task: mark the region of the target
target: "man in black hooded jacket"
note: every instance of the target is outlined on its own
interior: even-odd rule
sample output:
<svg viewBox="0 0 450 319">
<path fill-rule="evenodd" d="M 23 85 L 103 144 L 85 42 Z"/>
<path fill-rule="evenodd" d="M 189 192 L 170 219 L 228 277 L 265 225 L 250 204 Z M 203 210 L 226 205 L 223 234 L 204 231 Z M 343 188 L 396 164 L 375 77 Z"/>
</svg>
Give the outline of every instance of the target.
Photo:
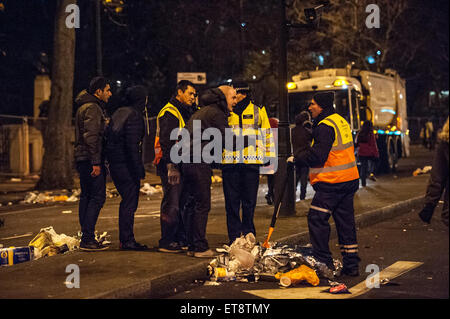
<svg viewBox="0 0 450 319">
<path fill-rule="evenodd" d="M 127 89 L 126 94 L 126 106 L 117 109 L 112 116 L 107 132 L 106 154 L 109 164 L 110 174 L 117 189 L 122 198 L 119 209 L 119 232 L 120 248 L 123 250 L 146 250 L 147 246 L 137 243 L 135 239 L 133 230 L 134 222 L 134 214 L 138 206 L 140 186 L 140 180 L 145 178 L 145 171 L 142 160 L 142 142 L 145 130 L 143 115 L 147 102 L 147 90 L 142 86 L 135 86 Z"/>
<path fill-rule="evenodd" d="M 84 90 L 76 97 L 75 102 L 78 106 L 75 118 L 75 147 L 74 156 L 78 173 L 79 171 L 81 192 L 79 206 L 79 218 L 82 234 L 80 245 L 80 250 L 90 251 L 103 250 L 109 248 L 98 243 L 95 239 L 95 227 L 99 213 L 106 199 L 106 173 L 104 163 L 104 154 L 103 150 L 104 138 L 104 132 L 108 122 L 105 106 L 111 96 L 110 86 L 103 77 L 96 77 L 91 80 L 88 91 Z"/>
<path fill-rule="evenodd" d="M 210 258 L 215 256 L 215 252 L 209 249 L 208 243 L 206 239 L 206 230 L 208 215 L 211 205 L 211 166 L 203 158 L 199 161 L 195 159 L 196 156 L 202 154 L 205 147 L 211 141 L 195 138 L 202 136 L 204 131 L 210 128 L 215 128 L 220 131 L 222 140 L 222 148 L 225 144 L 224 140 L 226 135 L 225 130 L 228 126 L 228 117 L 229 113 L 236 104 L 236 90 L 229 86 L 221 86 L 218 88 L 210 89 L 203 93 L 200 99 L 200 105 L 203 105 L 189 120 L 186 127 L 190 135 L 189 145 L 191 157 L 187 163 L 183 161 L 182 166 L 182 173 L 187 184 L 196 186 L 192 193 L 194 197 L 195 203 L 194 211 L 189 222 L 190 230 L 188 233 L 190 246 L 189 246 L 187 255 L 199 258 Z M 194 132 L 196 125 L 195 121 L 200 121 L 201 125 L 200 132 Z M 222 159 L 222 149 L 219 154 L 214 154 L 218 157 L 217 164 L 220 164 Z M 194 154 L 196 148 L 199 152 Z"/>
</svg>

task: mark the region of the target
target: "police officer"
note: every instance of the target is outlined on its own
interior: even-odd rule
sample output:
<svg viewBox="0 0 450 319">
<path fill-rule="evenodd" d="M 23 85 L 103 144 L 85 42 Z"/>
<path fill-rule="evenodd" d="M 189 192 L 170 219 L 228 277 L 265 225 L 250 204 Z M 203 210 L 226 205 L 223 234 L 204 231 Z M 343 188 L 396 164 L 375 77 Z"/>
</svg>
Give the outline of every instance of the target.
<svg viewBox="0 0 450 319">
<path fill-rule="evenodd" d="M 157 165 L 157 173 L 161 179 L 164 195 L 161 204 L 161 212 L 160 216 L 161 230 L 161 238 L 159 241 L 159 251 L 173 253 L 181 252 L 183 247 L 187 247 L 187 238 L 185 229 L 190 226 L 182 224 L 189 218 L 183 218 L 184 209 L 188 200 L 186 192 L 183 192 L 183 182 L 180 172 L 180 168 L 171 161 L 170 154 L 171 148 L 177 142 L 170 139 L 171 132 L 175 129 L 181 130 L 185 125 L 195 110 L 194 105 L 196 94 L 195 86 L 190 81 L 182 80 L 177 85 L 175 94 L 161 110 L 157 117 L 157 129 L 155 141 L 155 157 L 154 164 Z"/>
<path fill-rule="evenodd" d="M 308 227 L 314 255 L 317 259 L 326 264 L 330 269 L 334 270 L 332 256 L 328 245 L 330 232 L 329 217 L 333 216 L 338 234 L 338 238 L 343 258 L 343 273 L 350 276 L 359 276 L 358 265 L 359 261 L 353 205 L 354 195 L 359 187 L 359 176 L 355 160 L 352 133 L 349 125 L 343 117 L 336 113 L 333 106 L 334 98 L 334 92 L 320 92 L 314 96 L 309 108 L 314 120 L 313 129 L 313 138 L 312 147 L 295 156 L 296 165 L 310 166 L 310 182 L 316 192 L 311 204 L 308 216 Z M 287 161 L 293 161 L 292 157 Z"/>
<path fill-rule="evenodd" d="M 237 103 L 228 117 L 228 124 L 232 129 L 236 139 L 241 138 L 242 143 L 236 142 L 234 149 L 225 149 L 222 164 L 223 187 L 227 220 L 228 235 L 230 244 L 238 237 L 252 233 L 256 235 L 255 227 L 253 221 L 259 183 L 260 166 L 266 163 L 268 157 L 275 157 L 274 144 L 269 121 L 265 107 L 255 105 L 251 100 L 249 84 L 241 81 L 236 81 L 231 84 L 237 91 Z M 239 214 L 242 205 L 242 220 Z"/>
</svg>

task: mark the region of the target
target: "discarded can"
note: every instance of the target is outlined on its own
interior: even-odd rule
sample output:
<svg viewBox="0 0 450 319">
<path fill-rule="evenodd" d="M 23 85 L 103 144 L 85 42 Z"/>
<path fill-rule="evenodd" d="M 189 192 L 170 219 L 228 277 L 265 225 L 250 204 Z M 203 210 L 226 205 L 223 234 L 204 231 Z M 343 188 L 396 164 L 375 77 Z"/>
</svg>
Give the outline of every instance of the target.
<svg viewBox="0 0 450 319">
<path fill-rule="evenodd" d="M 339 284 L 339 285 L 332 287 L 329 290 L 330 293 L 335 294 L 345 293 L 349 293 L 347 286 L 344 284 Z"/>
</svg>

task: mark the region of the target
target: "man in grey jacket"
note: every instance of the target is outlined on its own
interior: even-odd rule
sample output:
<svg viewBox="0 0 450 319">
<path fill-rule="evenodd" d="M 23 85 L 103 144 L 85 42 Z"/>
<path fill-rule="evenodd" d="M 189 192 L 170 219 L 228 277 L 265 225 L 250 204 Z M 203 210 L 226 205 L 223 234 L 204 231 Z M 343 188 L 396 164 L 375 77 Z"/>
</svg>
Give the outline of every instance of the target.
<svg viewBox="0 0 450 319">
<path fill-rule="evenodd" d="M 109 248 L 100 244 L 95 240 L 95 227 L 99 213 L 106 199 L 106 174 L 104 162 L 103 146 L 105 129 L 108 123 L 108 119 L 106 115 L 105 106 L 112 94 L 110 90 L 110 86 L 103 77 L 96 77 L 91 80 L 88 90 L 81 91 L 74 102 L 79 106 L 75 117 L 75 160 L 78 173 L 79 171 L 81 192 L 79 206 L 79 219 L 81 228 L 82 236 L 79 249 L 87 251 L 96 251 Z"/>
</svg>

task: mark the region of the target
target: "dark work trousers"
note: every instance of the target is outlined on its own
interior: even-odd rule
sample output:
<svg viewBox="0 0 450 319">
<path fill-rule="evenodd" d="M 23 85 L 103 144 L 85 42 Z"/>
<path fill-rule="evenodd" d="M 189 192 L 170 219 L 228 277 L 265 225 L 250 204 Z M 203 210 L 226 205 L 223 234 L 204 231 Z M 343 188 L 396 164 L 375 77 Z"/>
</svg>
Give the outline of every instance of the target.
<svg viewBox="0 0 450 319">
<path fill-rule="evenodd" d="M 95 227 L 101 209 L 105 203 L 106 195 L 106 175 L 105 166 L 101 164 L 101 172 L 99 176 L 95 177 L 91 177 L 92 165 L 90 161 L 80 161 L 76 163 L 76 167 L 79 174 L 81 191 L 79 205 L 79 219 L 82 235 L 81 241 L 87 243 L 95 240 Z"/>
<path fill-rule="evenodd" d="M 179 184 L 175 185 L 168 184 L 167 170 L 160 170 L 160 176 L 164 194 L 161 204 L 160 222 L 161 228 L 161 238 L 159 241 L 159 247 L 167 247 L 172 243 L 189 244 L 187 234 L 189 219 L 188 215 L 192 214 L 192 209 L 188 190 L 190 190 L 182 175 Z"/>
<path fill-rule="evenodd" d="M 189 228 L 188 237 L 189 250 L 197 252 L 202 252 L 208 250 L 209 246 L 206 237 L 206 231 L 208 216 L 211 206 L 211 175 L 212 171 L 209 164 L 197 163 L 182 164 L 182 172 L 185 185 L 189 185 L 188 194 L 194 199 L 193 208 L 193 212 L 187 216 Z"/>
<path fill-rule="evenodd" d="M 259 184 L 259 166 L 255 165 L 237 164 L 225 164 L 222 168 L 223 187 L 227 219 L 228 237 L 231 244 L 234 240 L 242 235 L 252 233 L 256 236 L 255 226 L 253 221 Z M 242 220 L 239 213 L 242 205 Z"/>
<path fill-rule="evenodd" d="M 359 156 L 358 158 L 361 164 L 360 170 L 360 174 L 361 184 L 364 188 L 366 186 L 366 182 L 367 176 L 374 172 L 375 168 L 376 158 L 372 157 L 363 156 Z"/>
<path fill-rule="evenodd" d="M 268 190 L 267 195 L 271 197 L 272 201 L 274 198 L 274 174 L 267 174 L 267 180 Z"/>
<path fill-rule="evenodd" d="M 297 186 L 300 181 L 300 200 L 304 200 L 306 196 L 307 186 L 308 180 L 309 168 L 306 166 L 297 166 L 296 164 L 296 184 Z"/>
<path fill-rule="evenodd" d="M 334 269 L 332 256 L 329 249 L 330 227 L 328 220 L 332 215 L 335 222 L 338 236 L 338 240 L 341 247 L 341 251 L 343 258 L 343 268 L 352 269 L 358 268 L 358 264 L 360 260 L 358 256 L 358 249 L 355 224 L 353 200 L 354 200 L 354 192 L 349 193 L 323 192 L 317 191 L 311 203 L 308 218 L 309 233 L 314 255 L 318 260 L 324 263 L 332 269 Z"/>
<path fill-rule="evenodd" d="M 110 163 L 109 168 L 112 180 L 122 199 L 119 208 L 119 239 L 121 243 L 127 243 L 134 242 L 135 240 L 133 229 L 134 227 L 134 216 L 138 206 L 140 187 L 140 179 L 132 176 L 126 163 Z"/>
</svg>

